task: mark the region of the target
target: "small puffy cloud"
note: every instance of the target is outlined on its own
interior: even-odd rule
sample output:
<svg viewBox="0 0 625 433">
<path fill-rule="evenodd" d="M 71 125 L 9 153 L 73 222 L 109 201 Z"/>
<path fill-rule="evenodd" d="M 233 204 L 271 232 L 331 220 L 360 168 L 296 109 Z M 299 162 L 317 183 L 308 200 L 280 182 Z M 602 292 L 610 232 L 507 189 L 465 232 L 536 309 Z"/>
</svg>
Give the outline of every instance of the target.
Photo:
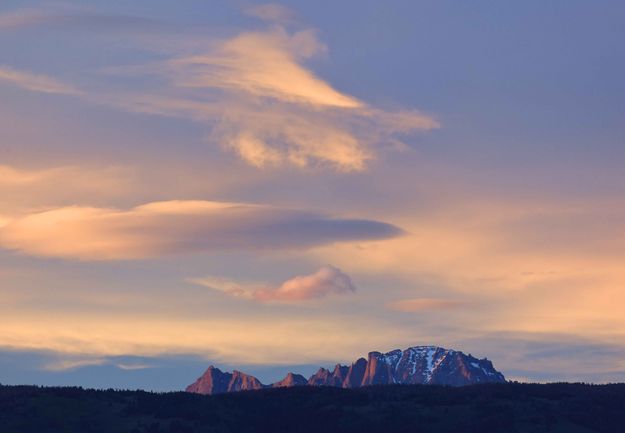
<svg viewBox="0 0 625 433">
<path fill-rule="evenodd" d="M 349 276 L 332 266 L 326 265 L 313 274 L 302 276 L 298 276 L 288 280 L 276 288 L 260 289 L 254 292 L 254 298 L 260 301 L 296 301 L 320 298 L 334 294 L 341 294 L 354 293 L 356 289 Z"/>
<path fill-rule="evenodd" d="M 386 304 L 386 307 L 391 310 L 403 312 L 416 312 L 434 310 L 440 310 L 454 308 L 461 306 L 463 303 L 459 301 L 455 300 L 431 298 L 415 298 L 411 299 L 406 299 L 390 302 Z"/>
<path fill-rule="evenodd" d="M 19 70 L 6 66 L 0 65 L 0 82 L 6 82 L 31 91 L 47 93 L 73 95 L 77 95 L 81 93 L 78 89 L 68 84 L 63 83 L 57 80 L 42 74 L 36 74 L 26 71 Z"/>
<path fill-rule="evenodd" d="M 304 115 L 295 109 L 289 112 L 276 109 L 265 111 L 259 106 L 259 111 L 253 112 L 246 109 L 235 109 L 224 114 L 219 125 L 212 132 L 211 139 L 234 151 L 242 159 L 251 165 L 258 167 L 268 167 L 284 165 L 293 165 L 299 167 L 306 167 L 312 164 L 326 164 L 345 172 L 362 171 L 369 160 L 373 158 L 373 154 L 353 132 L 338 125 L 332 120 L 316 113 Z"/>
<path fill-rule="evenodd" d="M 64 207 L 12 217 L 0 230 L 0 247 L 30 255 L 87 260 L 139 259 L 170 254 L 206 251 L 303 249 L 326 244 L 345 241 L 385 239 L 400 235 L 403 231 L 392 225 L 375 221 L 332 217 L 312 212 L 249 204 L 205 201 L 169 201 L 150 203 L 127 210 L 76 206 Z"/>
<path fill-rule="evenodd" d="M 325 265 L 316 272 L 309 275 L 297 276 L 286 281 L 277 287 L 261 287 L 257 284 L 236 282 L 218 277 L 207 277 L 189 280 L 190 282 L 214 289 L 231 296 L 254 300 L 261 302 L 296 302 L 321 298 L 331 295 L 338 295 L 354 293 L 356 288 L 350 277 L 339 269 L 329 265 Z"/>
</svg>

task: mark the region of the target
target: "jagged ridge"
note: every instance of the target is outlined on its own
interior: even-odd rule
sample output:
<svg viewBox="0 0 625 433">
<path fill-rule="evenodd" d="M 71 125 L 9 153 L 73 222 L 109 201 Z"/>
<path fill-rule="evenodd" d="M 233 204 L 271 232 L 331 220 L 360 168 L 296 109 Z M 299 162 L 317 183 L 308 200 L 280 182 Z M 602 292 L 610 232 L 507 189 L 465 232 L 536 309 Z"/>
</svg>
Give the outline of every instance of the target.
<svg viewBox="0 0 625 433">
<path fill-rule="evenodd" d="M 282 380 L 270 385 L 264 385 L 255 377 L 236 370 L 232 373 L 223 372 L 211 365 L 202 376 L 186 388 L 186 391 L 203 394 L 216 394 L 273 387 L 314 386 L 330 386 L 344 388 L 354 388 L 371 385 L 396 384 L 430 384 L 460 386 L 481 383 L 505 382 L 505 376 L 496 370 L 489 359 L 479 359 L 461 352 L 434 346 L 417 346 L 402 350 L 394 350 L 387 353 L 369 352 L 368 359 L 360 358 L 349 366 L 337 364 L 332 372 L 322 367 L 307 380 L 299 374 L 290 373 Z"/>
</svg>

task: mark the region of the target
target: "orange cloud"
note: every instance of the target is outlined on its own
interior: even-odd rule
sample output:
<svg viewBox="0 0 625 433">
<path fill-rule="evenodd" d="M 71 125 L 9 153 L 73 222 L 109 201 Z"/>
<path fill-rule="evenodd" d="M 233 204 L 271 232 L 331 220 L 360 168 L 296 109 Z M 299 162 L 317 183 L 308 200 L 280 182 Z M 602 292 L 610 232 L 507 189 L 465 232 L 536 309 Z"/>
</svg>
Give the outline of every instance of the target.
<svg viewBox="0 0 625 433">
<path fill-rule="evenodd" d="M 375 147 L 399 144 L 397 136 L 439 127 L 437 120 L 414 110 L 391 112 L 370 106 L 356 97 L 338 90 L 307 67 L 306 61 L 327 51 L 326 46 L 319 41 L 313 28 L 290 32 L 278 24 L 264 31 L 245 32 L 226 40 L 185 41 L 189 46 L 180 51 L 172 47 L 172 58 L 164 62 L 127 67 L 109 68 L 109 72 L 137 75 L 156 74 L 167 79 L 142 92 L 106 91 L 106 86 L 92 86 L 89 93 L 50 77 L 0 66 L 0 80 L 33 91 L 81 96 L 85 101 L 113 106 L 131 111 L 188 118 L 210 126 L 209 141 L 232 151 L 245 162 L 256 167 L 272 167 L 290 165 L 298 167 L 327 167 L 344 172 L 363 171 L 375 156 Z M 79 13 L 44 14 L 23 11 L 4 18 L 8 27 L 35 24 L 40 21 L 71 22 L 89 19 L 109 24 L 132 21 L 132 17 L 90 16 Z M 270 21 L 284 22 L 290 14 L 286 9 L 274 4 L 251 7 L 248 13 Z"/>
<path fill-rule="evenodd" d="M 478 200 L 473 194 L 470 201 L 455 200 L 453 204 L 435 211 L 426 210 L 403 217 L 387 215 L 390 221 L 405 228 L 410 234 L 383 243 L 347 244 L 316 248 L 312 252 L 317 260 L 329 261 L 340 267 L 347 266 L 362 277 L 388 275 L 403 281 L 402 294 L 407 299 L 420 299 L 414 302 L 395 302 L 391 299 L 382 299 L 391 309 L 423 311 L 440 306 L 420 298 L 460 299 L 470 303 L 471 307 L 445 310 L 458 323 L 475 332 L 548 332 L 573 333 L 591 338 L 597 335 L 613 335 L 625 332 L 622 310 L 625 303 L 625 278 L 623 238 L 625 218 L 622 203 L 602 200 L 579 203 L 554 200 L 547 202 L 517 200 L 513 203 Z"/>
<path fill-rule="evenodd" d="M 326 48 L 318 39 L 311 28 L 291 33 L 279 26 L 265 31 L 245 32 L 229 39 L 207 43 L 201 53 L 176 57 L 162 63 L 110 69 L 111 73 L 136 75 L 153 74 L 169 79 L 170 88 L 155 89 L 152 93 L 102 96 L 103 102 L 134 111 L 189 118 L 211 126 L 210 141 L 233 151 L 246 162 L 257 167 L 292 165 L 299 167 L 327 166 L 343 172 L 362 171 L 375 156 L 374 148 L 388 144 L 396 144 L 398 135 L 433 129 L 439 126 L 436 120 L 415 110 L 389 112 L 369 105 L 355 97 L 337 90 L 306 67 L 305 60 L 326 52 Z"/>
<path fill-rule="evenodd" d="M 311 30 L 301 31 L 290 35 L 280 28 L 273 31 L 244 33 L 223 43 L 215 51 L 208 54 L 178 58 L 170 61 L 169 65 L 172 70 L 175 84 L 180 86 L 198 88 L 217 88 L 243 92 L 258 96 L 271 98 L 288 102 L 305 103 L 321 106 L 352 108 L 361 107 L 362 103 L 350 96 L 340 93 L 300 64 L 299 60 L 307 58 L 324 51 L 325 47 L 320 44 Z"/>
<path fill-rule="evenodd" d="M 308 317 L 292 317 L 284 316 L 278 321 L 273 317 L 250 314 L 245 317 L 233 315 L 231 311 L 192 318 L 179 315 L 174 317 L 138 315 L 134 312 L 125 315 L 93 313 L 60 315 L 43 311 L 32 313 L 22 309 L 19 313 L 5 311 L 0 326 L 0 347 L 27 350 L 47 350 L 70 355 L 75 359 L 91 359 L 106 356 L 130 355 L 143 356 L 192 353 L 230 362 L 283 364 L 309 362 L 331 359 L 352 359 L 354 354 L 363 353 L 374 347 L 385 349 L 389 348 L 389 341 L 404 343 L 415 337 L 414 330 L 400 330 L 374 318 Z M 371 334 L 371 326 L 375 326 L 376 332 Z"/>
<path fill-rule="evenodd" d="M 324 164 L 332 166 L 342 171 L 360 171 L 365 169 L 367 161 L 373 158 L 373 154 L 359 137 L 351 131 L 340 126 L 324 116 L 313 114 L 303 114 L 295 110 L 290 113 L 276 109 L 264 111 L 261 106 L 256 112 L 245 109 L 235 109 L 225 112 L 220 123 L 212 132 L 211 139 L 233 150 L 244 160 L 251 165 L 259 167 L 268 167 L 288 164 L 300 167 L 306 167 L 312 164 Z"/>
<path fill-rule="evenodd" d="M 0 247 L 31 255 L 91 260 L 137 259 L 169 254 L 208 251 L 294 249 L 309 248 L 316 245 L 353 240 L 382 239 L 401 235 L 401 230 L 393 226 L 374 221 L 333 218 L 309 212 L 250 204 L 202 201 L 169 201 L 151 203 L 128 210 L 73 206 L 32 213 L 11 219 L 0 228 Z"/>
</svg>

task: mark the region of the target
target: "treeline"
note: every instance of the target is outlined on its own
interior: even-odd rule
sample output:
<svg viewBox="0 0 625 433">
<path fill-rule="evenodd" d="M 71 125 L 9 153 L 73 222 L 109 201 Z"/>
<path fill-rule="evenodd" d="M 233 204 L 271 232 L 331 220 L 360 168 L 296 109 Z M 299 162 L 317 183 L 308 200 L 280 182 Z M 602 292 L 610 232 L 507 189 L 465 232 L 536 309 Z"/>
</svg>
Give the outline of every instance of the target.
<svg viewBox="0 0 625 433">
<path fill-rule="evenodd" d="M 91 390 L 73 387 L 0 386 L 0 432 L 5 433 L 312 433 L 362 433 L 419 433 L 486 433 L 545 432 L 586 433 L 591 432 L 622 433 L 625 429 L 625 384 L 597 385 L 557 383 L 547 385 L 509 383 L 460 387 L 388 385 L 350 390 L 324 387 L 314 388 L 309 387 L 261 390 L 213 396 L 205 396 L 187 393 L 152 393 L 140 391 L 106 390 Z"/>
</svg>

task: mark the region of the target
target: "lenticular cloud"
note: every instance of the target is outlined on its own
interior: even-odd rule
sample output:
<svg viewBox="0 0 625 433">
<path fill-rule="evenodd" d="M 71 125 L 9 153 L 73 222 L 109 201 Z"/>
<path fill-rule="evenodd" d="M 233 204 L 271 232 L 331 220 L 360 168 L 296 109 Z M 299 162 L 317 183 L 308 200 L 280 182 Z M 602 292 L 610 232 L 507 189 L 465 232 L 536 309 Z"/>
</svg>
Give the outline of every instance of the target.
<svg viewBox="0 0 625 433">
<path fill-rule="evenodd" d="M 172 254 L 181 254 L 201 251 L 212 252 L 239 250 L 271 250 L 304 249 L 336 242 L 377 240 L 394 237 L 403 234 L 400 228 L 379 221 L 338 218 L 306 211 L 250 204 L 206 201 L 169 201 L 150 203 L 127 210 L 76 206 L 63 207 L 7 219 L 0 228 L 0 247 L 30 255 L 85 260 L 106 260 L 139 259 Z"/>
</svg>

